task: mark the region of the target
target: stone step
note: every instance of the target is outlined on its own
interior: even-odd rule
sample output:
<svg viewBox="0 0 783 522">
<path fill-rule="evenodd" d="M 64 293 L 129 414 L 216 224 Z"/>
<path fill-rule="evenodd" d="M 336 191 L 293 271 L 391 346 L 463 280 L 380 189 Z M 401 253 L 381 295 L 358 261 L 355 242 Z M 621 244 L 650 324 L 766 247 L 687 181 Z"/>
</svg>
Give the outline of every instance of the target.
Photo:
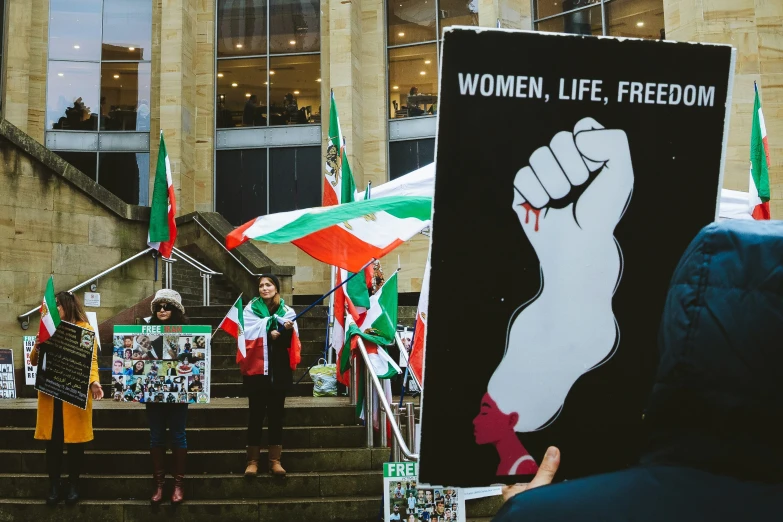
<svg viewBox="0 0 783 522">
<path fill-rule="evenodd" d="M 212 397 L 219 398 L 236 398 L 244 396 L 241 383 L 212 383 L 210 386 L 210 393 Z M 293 384 L 287 393 L 288 397 L 311 397 L 313 392 L 313 382 L 305 382 L 304 380 L 298 384 Z"/>
<path fill-rule="evenodd" d="M 334 472 L 290 473 L 283 478 L 262 474 L 254 480 L 246 480 L 242 474 L 187 475 L 185 482 L 186 495 L 201 500 L 208 500 L 268 498 L 369 496 L 382 492 L 382 471 L 340 471 Z M 140 469 L 145 464 L 128 462 L 118 470 L 122 474 L 104 475 L 82 475 L 80 479 L 80 489 L 85 499 L 146 499 L 150 493 L 151 477 Z M 41 498 L 47 488 L 48 476 L 44 474 L 0 474 L 0 498 Z M 122 461 L 115 460 L 116 464 L 122 465 Z M 169 488 L 172 481 L 169 477 Z"/>
<path fill-rule="evenodd" d="M 297 473 L 332 471 L 363 471 L 378 470 L 382 468 L 382 463 L 389 459 L 389 450 L 382 448 L 349 448 L 290 449 L 284 448 L 283 464 L 288 472 Z M 243 472 L 247 461 L 245 448 L 230 450 L 189 450 L 188 473 L 193 475 L 204 474 L 238 474 Z M 151 462 L 148 450 L 118 450 L 112 451 L 86 450 L 83 470 L 84 474 L 101 475 L 115 474 L 123 469 L 118 469 L 118 462 L 134 462 L 136 467 L 132 473 L 151 473 Z M 42 448 L 38 450 L 0 450 L 0 473 L 12 474 L 29 473 L 46 473 L 45 452 Z M 268 455 L 266 450 L 262 449 L 259 464 L 260 471 L 264 473 L 268 471 Z M 169 453 L 167 469 L 171 470 Z"/>
<path fill-rule="evenodd" d="M 283 439 L 287 448 L 361 448 L 366 440 L 363 426 L 283 426 Z M 243 423 L 243 427 L 199 428 L 188 427 L 187 431 L 188 447 L 194 450 L 225 450 L 245 448 L 247 440 L 247 413 L 236 421 Z M 149 448 L 149 430 L 145 421 L 136 428 L 94 428 L 94 441 L 88 443 L 88 448 L 94 450 L 145 450 Z M 44 445 L 33 440 L 34 428 L 2 427 L 0 431 L 0 450 L 22 450 Z M 267 430 L 263 430 L 262 441 L 266 444 Z"/>
</svg>

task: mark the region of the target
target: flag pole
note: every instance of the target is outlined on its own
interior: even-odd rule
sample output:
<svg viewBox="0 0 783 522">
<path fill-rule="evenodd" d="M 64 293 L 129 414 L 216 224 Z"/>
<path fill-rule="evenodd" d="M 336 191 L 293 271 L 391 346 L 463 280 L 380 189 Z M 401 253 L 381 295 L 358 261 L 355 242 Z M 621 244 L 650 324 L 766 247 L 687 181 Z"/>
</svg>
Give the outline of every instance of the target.
<svg viewBox="0 0 783 522">
<path fill-rule="evenodd" d="M 360 273 L 363 273 L 366 268 L 372 263 L 376 261 L 376 259 L 372 258 L 357 272 L 348 277 L 338 285 L 334 287 L 328 292 L 320 297 L 292 319 L 291 322 L 295 321 L 304 314 L 316 306 L 326 298 L 330 296 L 339 288 L 347 283 L 351 279 Z"/>
</svg>

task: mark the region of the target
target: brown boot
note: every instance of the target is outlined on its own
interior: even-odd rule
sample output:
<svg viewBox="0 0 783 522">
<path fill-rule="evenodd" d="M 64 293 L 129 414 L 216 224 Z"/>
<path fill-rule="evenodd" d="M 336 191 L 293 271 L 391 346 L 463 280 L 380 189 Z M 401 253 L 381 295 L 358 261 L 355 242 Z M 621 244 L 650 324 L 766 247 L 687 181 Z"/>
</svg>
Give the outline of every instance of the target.
<svg viewBox="0 0 783 522">
<path fill-rule="evenodd" d="M 172 450 L 173 456 L 174 468 L 173 472 L 174 478 L 174 488 L 172 494 L 171 501 L 174 505 L 182 503 L 184 500 L 184 479 L 186 467 L 187 453 L 187 448 L 175 448 Z"/>
<path fill-rule="evenodd" d="M 260 446 L 247 446 L 247 465 L 244 474 L 246 478 L 253 478 L 257 476 L 258 472 L 258 464 L 260 452 Z"/>
<path fill-rule="evenodd" d="M 163 491 L 165 480 L 165 448 L 150 448 L 153 470 L 153 477 L 155 489 L 153 494 L 150 500 L 153 505 L 159 504 L 163 498 Z"/>
<path fill-rule="evenodd" d="M 269 467 L 269 471 L 272 475 L 285 476 L 286 472 L 284 468 L 281 465 L 280 461 L 282 450 L 282 445 L 270 445 L 268 451 Z"/>
</svg>

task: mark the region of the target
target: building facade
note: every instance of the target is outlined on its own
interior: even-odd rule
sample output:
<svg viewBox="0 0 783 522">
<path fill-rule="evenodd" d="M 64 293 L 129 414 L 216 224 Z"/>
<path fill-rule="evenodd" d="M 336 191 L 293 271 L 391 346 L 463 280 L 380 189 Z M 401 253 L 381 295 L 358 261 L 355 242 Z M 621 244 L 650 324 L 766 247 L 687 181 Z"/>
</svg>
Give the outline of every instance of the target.
<svg viewBox="0 0 783 522">
<path fill-rule="evenodd" d="M 335 97 L 357 187 L 381 184 L 433 162 L 438 101 L 438 58 L 444 27 L 461 25 L 732 44 L 738 51 L 724 188 L 747 190 L 754 80 L 760 86 L 770 144 L 773 217 L 783 215 L 783 2 L 772 0 L 324 0 L 4 0 L 3 11 L 2 117 L 129 204 L 149 204 L 161 130 L 165 136 L 180 213 L 216 210 L 235 226 L 262 214 L 320 205 L 331 88 Z M 329 269 L 289 245 L 261 245 L 267 255 L 279 264 L 295 266 L 294 291 L 298 294 L 320 294 L 329 288 Z M 383 261 L 388 268 L 401 267 L 400 292 L 419 291 L 429 240 L 419 236 Z"/>
</svg>

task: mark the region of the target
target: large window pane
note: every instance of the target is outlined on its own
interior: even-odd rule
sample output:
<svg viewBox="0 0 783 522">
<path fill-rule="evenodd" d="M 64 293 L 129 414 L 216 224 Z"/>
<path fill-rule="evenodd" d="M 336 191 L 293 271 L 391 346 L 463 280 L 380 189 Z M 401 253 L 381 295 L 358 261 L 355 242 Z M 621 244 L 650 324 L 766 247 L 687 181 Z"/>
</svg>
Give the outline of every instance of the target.
<svg viewBox="0 0 783 522">
<path fill-rule="evenodd" d="M 101 119 L 100 125 L 102 130 L 121 131 L 150 131 L 150 63 L 103 63 L 101 74 L 101 97 L 100 101 Z"/>
<path fill-rule="evenodd" d="M 52 61 L 49 65 L 49 72 L 47 84 L 47 129 L 74 130 L 98 130 L 98 113 L 100 109 L 99 96 L 99 79 L 100 63 L 58 62 Z"/>
<path fill-rule="evenodd" d="M 392 142 L 389 143 L 389 163 L 390 181 L 434 162 L 435 142 L 434 138 L 426 139 Z"/>
<path fill-rule="evenodd" d="M 600 6 L 569 13 L 558 17 L 541 22 L 536 24 L 536 30 L 544 32 L 555 32 L 584 35 L 602 35 L 602 29 L 601 13 Z"/>
<path fill-rule="evenodd" d="M 151 60 L 151 53 L 152 2 L 148 0 L 104 0 L 102 59 L 107 60 Z"/>
<path fill-rule="evenodd" d="M 663 0 L 613 0 L 605 5 L 607 26 L 607 34 L 615 36 L 657 39 L 664 38 L 664 25 Z"/>
<path fill-rule="evenodd" d="M 267 83 L 267 62 L 265 58 L 249 58 L 251 59 L 218 60 L 216 124 L 218 128 L 223 128 L 243 126 L 250 127 L 267 125 L 267 107 L 266 103 Z"/>
<path fill-rule="evenodd" d="M 136 205 L 140 204 L 146 206 L 149 200 L 149 153 L 139 153 L 125 152 L 111 153 L 101 152 L 99 160 L 99 170 L 98 183 L 127 203 Z"/>
<path fill-rule="evenodd" d="M 238 226 L 254 218 L 267 213 L 267 149 L 250 149 L 248 150 L 218 150 L 216 156 L 216 211 L 220 213 L 232 224 Z"/>
<path fill-rule="evenodd" d="M 571 10 L 590 5 L 599 5 L 602 0 L 536 0 L 536 11 L 535 15 L 537 19 L 548 17 L 563 13 Z"/>
<path fill-rule="evenodd" d="M 267 22 L 266 18 L 267 4 L 266 0 L 220 0 L 218 4 L 217 46 L 218 50 L 218 56 L 234 56 L 263 55 L 267 54 L 266 29 Z"/>
<path fill-rule="evenodd" d="M 320 116 L 320 55 L 300 55 L 292 56 L 270 57 L 270 125 L 303 124 L 316 122 L 315 114 Z"/>
<path fill-rule="evenodd" d="M 95 181 L 97 180 L 97 153 L 81 152 L 55 151 L 56 154 Z"/>
<path fill-rule="evenodd" d="M 277 53 L 314 52 L 320 50 L 320 3 L 316 0 L 270 0 L 270 53 Z"/>
<path fill-rule="evenodd" d="M 102 0 L 51 0 L 49 4 L 50 8 L 49 33 L 49 59 L 56 60 L 100 60 L 101 54 L 101 44 Z"/>
<path fill-rule="evenodd" d="M 436 0 L 387 0 L 387 42 L 389 46 L 436 40 Z"/>
<path fill-rule="evenodd" d="M 435 43 L 416 46 L 389 49 L 389 92 L 390 114 L 391 118 L 429 115 L 437 113 L 438 84 L 437 47 Z"/>
<path fill-rule="evenodd" d="M 301 147 L 297 148 L 278 148 L 270 149 L 269 181 L 270 199 L 270 213 L 280 212 L 320 206 L 321 200 L 322 175 L 321 170 L 320 147 Z"/>
<path fill-rule="evenodd" d="M 441 36 L 446 27 L 454 25 L 474 26 L 478 26 L 478 0 L 469 1 L 461 0 L 440 0 L 438 5 L 439 9 L 440 20 L 439 24 L 441 31 Z M 393 2 L 395 0 L 388 0 Z"/>
</svg>

